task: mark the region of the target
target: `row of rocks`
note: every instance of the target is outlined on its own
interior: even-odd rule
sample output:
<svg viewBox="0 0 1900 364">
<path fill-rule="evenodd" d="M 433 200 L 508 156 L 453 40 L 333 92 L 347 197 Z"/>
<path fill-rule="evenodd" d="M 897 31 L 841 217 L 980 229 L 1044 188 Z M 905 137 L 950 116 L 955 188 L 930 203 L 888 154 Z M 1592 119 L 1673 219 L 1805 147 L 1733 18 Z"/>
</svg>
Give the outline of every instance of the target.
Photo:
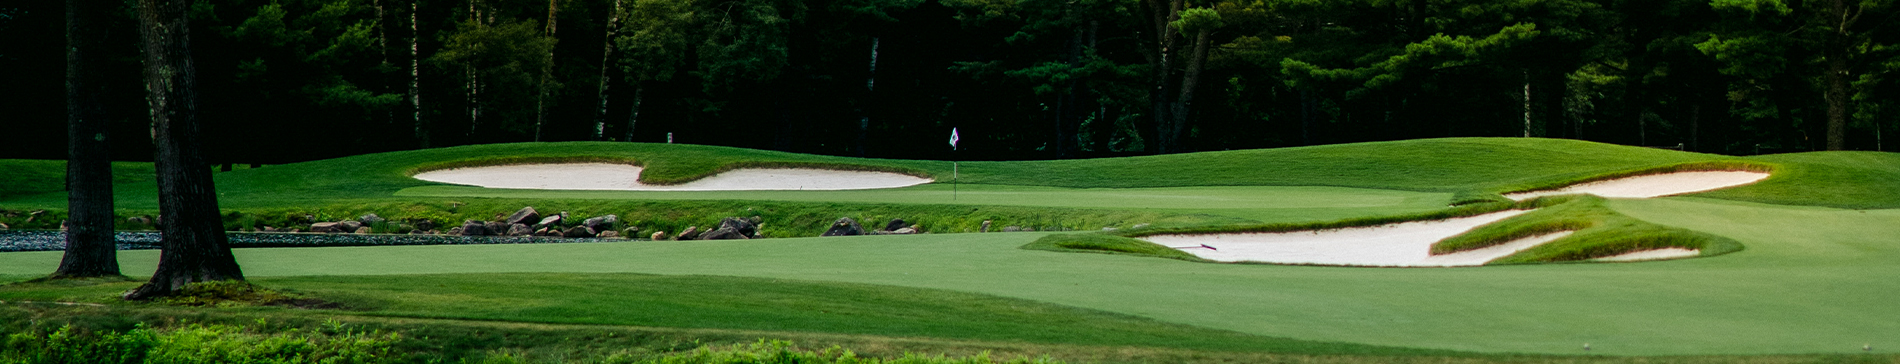
<svg viewBox="0 0 1900 364">
<path fill-rule="evenodd" d="M 653 240 L 739 240 L 760 238 L 760 230 L 763 225 L 761 216 L 754 216 L 749 218 L 729 217 L 722 219 L 718 226 L 704 231 L 699 230 L 699 226 L 690 226 L 679 233 L 674 235 L 667 235 L 665 231 L 657 231 L 648 236 Z"/>
<path fill-rule="evenodd" d="M 915 234 L 920 231 L 920 226 L 913 224 L 909 224 L 901 219 L 893 219 L 885 224 L 884 228 L 880 230 L 866 230 L 856 221 L 848 217 L 844 217 L 835 221 L 821 236 L 841 236 L 874 235 Z"/>
</svg>

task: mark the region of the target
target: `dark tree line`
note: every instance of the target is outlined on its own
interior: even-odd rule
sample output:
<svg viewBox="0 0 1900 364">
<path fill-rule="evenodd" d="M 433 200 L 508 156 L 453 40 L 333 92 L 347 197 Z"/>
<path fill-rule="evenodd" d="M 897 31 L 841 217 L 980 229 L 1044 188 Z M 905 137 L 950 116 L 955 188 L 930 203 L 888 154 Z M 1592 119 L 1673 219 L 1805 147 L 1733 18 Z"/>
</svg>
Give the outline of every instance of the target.
<svg viewBox="0 0 1900 364">
<path fill-rule="evenodd" d="M 1884 133 L 1900 127 L 1893 100 L 1900 11 L 1891 0 L 1328 0 L 275 0 L 198 0 L 188 9 L 209 163 L 279 163 L 383 151 L 494 142 L 600 140 L 710 144 L 829 154 L 908 158 L 1021 159 L 1111 156 L 1455 136 L 1526 136 L 1568 138 L 1735 154 L 1837 149 L 1885 150 Z M 0 157 L 59 158 L 58 126 L 66 101 L 58 94 L 63 18 L 48 4 L 0 8 L 0 65 L 19 76 L 6 79 L 8 122 Z M 111 134 L 111 156 L 136 160 L 155 155 L 141 91 L 134 2 L 106 4 L 96 82 Z M 963 130 L 965 156 L 934 148 L 953 126 Z"/>
</svg>

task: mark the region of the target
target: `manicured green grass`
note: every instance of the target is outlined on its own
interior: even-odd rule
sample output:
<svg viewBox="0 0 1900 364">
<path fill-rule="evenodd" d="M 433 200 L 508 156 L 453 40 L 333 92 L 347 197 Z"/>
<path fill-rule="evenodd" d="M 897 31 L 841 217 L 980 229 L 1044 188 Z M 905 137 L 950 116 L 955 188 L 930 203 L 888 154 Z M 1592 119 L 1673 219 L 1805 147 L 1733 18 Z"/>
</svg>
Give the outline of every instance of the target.
<svg viewBox="0 0 1900 364">
<path fill-rule="evenodd" d="M 1663 262 L 1398 269 L 1212 264 L 1116 255 L 1061 253 L 1016 249 L 1044 233 L 958 234 L 692 242 L 486 246 L 441 246 L 238 250 L 239 260 L 251 277 L 512 272 L 634 273 L 735 276 L 887 285 L 988 294 L 1126 314 L 1168 322 L 1267 336 L 1319 341 L 1468 351 L 1581 354 L 1580 344 L 1590 343 L 1600 355 L 1851 353 L 1870 342 L 1879 354 L 1900 346 L 1900 311 L 1891 310 L 1891 292 L 1900 291 L 1900 266 L 1892 263 L 1900 254 L 1899 210 L 1866 211 L 1759 205 L 1696 199 L 1671 198 L 1652 200 L 1610 200 L 1608 207 L 1640 220 L 1735 238 L 1749 249 L 1724 256 Z M 50 271 L 58 260 L 57 252 L 0 254 L 0 274 L 33 274 Z M 157 258 L 154 251 L 121 253 L 127 272 L 149 271 Z M 573 305 L 620 305 L 611 299 Z M 542 284 L 526 281 L 493 291 Z"/>
<path fill-rule="evenodd" d="M 1730 238 L 1690 230 L 1659 225 L 1629 217 L 1605 206 L 1608 200 L 1593 196 L 1575 196 L 1568 201 L 1477 228 L 1469 232 L 1438 242 L 1432 246 L 1433 253 L 1447 253 L 1480 248 L 1528 237 L 1571 230 L 1571 235 L 1495 260 L 1488 264 L 1503 264 L 1580 261 L 1636 251 L 1671 248 L 1699 250 L 1703 258 L 1740 251 L 1744 246 Z"/>
</svg>

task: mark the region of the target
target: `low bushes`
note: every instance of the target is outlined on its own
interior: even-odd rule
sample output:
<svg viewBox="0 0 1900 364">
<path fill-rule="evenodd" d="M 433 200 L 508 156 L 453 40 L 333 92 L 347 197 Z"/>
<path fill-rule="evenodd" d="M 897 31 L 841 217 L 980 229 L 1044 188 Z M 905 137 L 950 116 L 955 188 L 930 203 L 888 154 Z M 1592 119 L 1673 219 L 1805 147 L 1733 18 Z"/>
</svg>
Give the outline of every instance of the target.
<svg viewBox="0 0 1900 364">
<path fill-rule="evenodd" d="M 242 326 L 194 324 L 171 330 L 155 330 L 142 325 L 125 332 L 81 332 L 68 325 L 46 333 L 25 332 L 8 335 L 0 349 L 0 364 L 141 363 L 330 363 L 337 364 L 418 362 L 395 349 L 395 343 L 403 339 L 400 335 L 375 332 L 362 332 L 345 329 L 339 324 L 328 330 L 265 333 Z"/>
</svg>

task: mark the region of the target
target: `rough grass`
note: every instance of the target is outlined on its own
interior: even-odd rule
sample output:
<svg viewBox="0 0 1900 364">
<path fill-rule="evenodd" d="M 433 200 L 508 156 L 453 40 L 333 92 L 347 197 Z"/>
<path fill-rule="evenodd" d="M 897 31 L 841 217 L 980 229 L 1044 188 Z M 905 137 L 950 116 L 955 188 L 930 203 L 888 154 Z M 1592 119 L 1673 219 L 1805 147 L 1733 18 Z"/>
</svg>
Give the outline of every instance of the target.
<svg viewBox="0 0 1900 364">
<path fill-rule="evenodd" d="M 1208 262 L 1206 260 L 1182 251 L 1139 239 L 1108 234 L 1067 234 L 1063 235 L 1049 235 L 1023 246 L 1022 249 L 1055 251 L 1062 252 L 1080 252 L 1122 254 L 1140 256 L 1149 256 L 1200 262 Z"/>
</svg>

